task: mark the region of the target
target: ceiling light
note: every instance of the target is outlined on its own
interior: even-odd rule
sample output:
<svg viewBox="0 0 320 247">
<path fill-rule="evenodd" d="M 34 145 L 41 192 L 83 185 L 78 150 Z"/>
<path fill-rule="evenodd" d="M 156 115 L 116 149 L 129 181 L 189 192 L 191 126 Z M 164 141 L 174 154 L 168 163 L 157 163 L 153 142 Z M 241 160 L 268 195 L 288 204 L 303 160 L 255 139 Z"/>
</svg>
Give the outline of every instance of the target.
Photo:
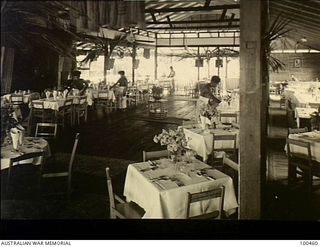
<svg viewBox="0 0 320 247">
<path fill-rule="evenodd" d="M 303 42 L 307 42 L 307 41 L 306 37 L 303 37 L 303 39 L 302 37 L 300 41 Z"/>
</svg>

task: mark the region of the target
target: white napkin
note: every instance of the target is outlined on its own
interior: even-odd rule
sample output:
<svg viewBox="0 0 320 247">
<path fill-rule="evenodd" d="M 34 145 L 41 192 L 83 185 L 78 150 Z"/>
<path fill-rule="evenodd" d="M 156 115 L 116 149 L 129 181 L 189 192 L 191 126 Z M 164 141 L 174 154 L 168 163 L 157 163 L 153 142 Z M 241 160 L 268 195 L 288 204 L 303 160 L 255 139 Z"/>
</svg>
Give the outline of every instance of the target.
<svg viewBox="0 0 320 247">
<path fill-rule="evenodd" d="M 51 94 L 51 92 L 50 91 L 46 91 L 45 93 L 46 95 L 46 97 L 48 100 Z"/>
<path fill-rule="evenodd" d="M 68 91 L 67 89 L 63 91 L 63 98 L 66 98 Z"/>
<path fill-rule="evenodd" d="M 58 93 L 55 89 L 53 92 L 53 97 L 55 101 L 57 99 L 57 95 Z"/>
<path fill-rule="evenodd" d="M 20 136 L 20 131 L 16 128 L 12 128 L 10 131 L 10 136 L 11 134 L 13 148 L 16 150 L 18 149 L 19 140 Z"/>
</svg>

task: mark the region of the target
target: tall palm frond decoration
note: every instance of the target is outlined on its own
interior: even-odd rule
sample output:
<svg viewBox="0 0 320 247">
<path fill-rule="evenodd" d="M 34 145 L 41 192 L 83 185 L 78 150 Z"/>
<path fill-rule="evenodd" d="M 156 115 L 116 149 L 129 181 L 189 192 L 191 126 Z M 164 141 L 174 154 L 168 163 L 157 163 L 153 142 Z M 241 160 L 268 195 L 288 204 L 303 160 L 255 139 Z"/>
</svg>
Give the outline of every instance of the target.
<svg viewBox="0 0 320 247">
<path fill-rule="evenodd" d="M 285 68 L 285 64 L 280 60 L 273 56 L 271 52 L 275 49 L 274 45 L 272 44 L 275 40 L 280 39 L 286 34 L 293 30 L 291 29 L 287 29 L 286 26 L 290 23 L 290 19 L 283 19 L 280 14 L 279 14 L 270 26 L 269 30 L 266 32 L 263 38 L 263 45 L 264 53 L 265 53 L 268 65 L 271 67 L 272 71 L 277 72 L 280 70 L 284 70 Z"/>
<path fill-rule="evenodd" d="M 36 46 L 43 47 L 54 51 L 63 56 L 74 57 L 75 55 L 71 48 L 72 46 L 72 41 L 79 39 L 79 37 L 74 27 L 71 26 L 70 20 L 82 15 L 77 9 L 63 1 L 1 1 L 1 39 L 2 45 L 18 49 L 24 52 Z"/>
</svg>

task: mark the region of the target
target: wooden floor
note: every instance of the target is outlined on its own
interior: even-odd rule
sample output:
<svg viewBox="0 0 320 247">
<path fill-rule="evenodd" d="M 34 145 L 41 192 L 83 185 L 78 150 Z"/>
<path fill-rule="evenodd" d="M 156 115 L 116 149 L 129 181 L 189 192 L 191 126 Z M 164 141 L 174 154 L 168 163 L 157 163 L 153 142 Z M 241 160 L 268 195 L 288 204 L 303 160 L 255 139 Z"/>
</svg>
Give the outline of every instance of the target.
<svg viewBox="0 0 320 247">
<path fill-rule="evenodd" d="M 153 142 L 154 135 L 159 134 L 163 129 L 176 128 L 181 125 L 183 120 L 192 117 L 195 109 L 195 102 L 187 100 L 186 101 L 176 100 L 173 98 L 168 98 L 168 118 L 164 120 L 153 120 L 148 117 L 148 110 L 144 104 L 137 107 L 129 108 L 125 110 L 115 110 L 111 112 L 107 112 L 103 109 L 98 107 L 97 109 L 93 108 L 89 109 L 88 122 L 80 127 L 66 130 L 60 133 L 60 143 L 58 146 L 61 152 L 66 148 L 66 152 L 71 149 L 72 141 L 75 132 L 80 131 L 79 154 L 100 156 L 138 161 L 142 160 L 142 150 L 159 150 L 164 148 Z"/>
</svg>

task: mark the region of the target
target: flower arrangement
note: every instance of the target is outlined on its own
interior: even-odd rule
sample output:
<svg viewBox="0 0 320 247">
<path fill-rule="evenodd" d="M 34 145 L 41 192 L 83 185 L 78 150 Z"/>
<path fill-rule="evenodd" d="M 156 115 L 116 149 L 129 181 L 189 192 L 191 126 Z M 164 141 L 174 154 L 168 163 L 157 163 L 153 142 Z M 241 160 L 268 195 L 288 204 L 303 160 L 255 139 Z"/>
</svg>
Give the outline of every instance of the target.
<svg viewBox="0 0 320 247">
<path fill-rule="evenodd" d="M 156 99 L 160 99 L 162 96 L 163 92 L 163 88 L 159 86 L 154 85 L 152 88 L 152 93 L 154 98 Z"/>
<path fill-rule="evenodd" d="M 8 136 L 11 129 L 14 128 L 22 129 L 22 127 L 15 113 L 13 106 L 10 102 L 5 99 L 1 103 L 1 142 L 3 142 L 6 135 L 7 136 Z"/>
<path fill-rule="evenodd" d="M 178 155 L 183 154 L 188 150 L 189 150 L 187 140 L 184 133 L 182 128 L 180 127 L 179 127 L 175 130 L 170 129 L 169 131 L 163 129 L 161 133 L 159 135 L 155 135 L 153 139 L 154 143 L 160 143 L 162 147 L 163 146 L 166 145 L 169 152 L 174 155 Z"/>
<path fill-rule="evenodd" d="M 230 105 L 232 100 L 232 98 L 230 94 L 228 94 L 224 96 L 223 99 L 224 101 L 228 103 L 228 105 Z"/>
</svg>

